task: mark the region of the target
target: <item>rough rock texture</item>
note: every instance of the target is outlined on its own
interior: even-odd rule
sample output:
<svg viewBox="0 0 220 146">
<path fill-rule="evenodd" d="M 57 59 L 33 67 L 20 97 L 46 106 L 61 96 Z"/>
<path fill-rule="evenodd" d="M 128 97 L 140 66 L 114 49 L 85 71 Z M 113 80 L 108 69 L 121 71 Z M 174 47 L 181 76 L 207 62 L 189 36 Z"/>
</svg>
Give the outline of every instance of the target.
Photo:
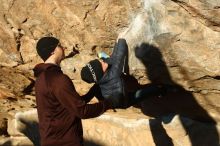
<svg viewBox="0 0 220 146">
<path fill-rule="evenodd" d="M 6 121 L 11 121 L 17 111 L 22 111 L 36 106 L 35 102 L 33 86 L 34 80 L 31 69 L 42 60 L 37 56 L 35 49 L 36 41 L 43 36 L 54 36 L 59 38 L 63 45 L 67 47 L 66 54 L 70 56 L 74 50 L 78 50 L 79 54 L 69 58 L 65 59 L 61 65 L 64 72 L 68 74 L 76 85 L 77 90 L 82 94 L 86 92 L 89 86 L 80 80 L 79 73 L 82 66 L 88 61 L 96 57 L 96 53 L 103 50 L 110 54 L 115 41 L 119 37 L 125 37 L 129 46 L 129 58 L 130 72 L 141 84 L 154 83 L 164 83 L 176 85 L 180 91 L 175 94 L 170 94 L 163 98 L 150 98 L 135 107 L 118 113 L 125 119 L 129 117 L 129 112 L 134 113 L 139 112 L 133 118 L 133 120 L 140 115 L 155 118 L 157 122 L 162 117 L 172 114 L 176 114 L 196 120 L 219 123 L 220 119 L 219 115 L 220 79 L 220 0 L 125 0 L 87 0 L 81 1 L 77 0 L 73 1 L 65 0 L 37 0 L 1 0 L 0 10 L 0 122 L 0 134 L 8 137 Z M 193 128 L 197 126 L 200 127 L 198 123 L 186 126 L 188 137 L 182 138 L 185 133 L 179 133 L 171 129 L 186 124 L 184 120 L 176 124 L 170 121 L 168 130 L 164 124 L 163 126 L 171 139 L 175 139 L 173 145 L 190 145 L 195 146 L 202 145 L 206 146 L 209 141 L 196 135 L 201 131 Z M 137 136 L 140 139 L 123 141 L 119 140 L 112 140 L 112 145 L 133 145 L 135 141 L 140 142 L 140 145 L 163 145 L 149 137 L 150 141 L 144 141 L 145 137 Z M 105 126 L 101 126 L 103 122 L 99 119 L 89 120 L 85 125 L 89 124 L 93 125 L 100 122 L 99 127 L 113 126 L 112 130 L 116 135 L 122 139 L 126 139 L 130 136 L 124 135 L 119 131 L 124 128 L 119 124 L 115 124 L 109 123 Z M 219 128 L 213 126 L 211 133 L 214 134 L 213 146 L 219 145 L 219 138 L 218 134 Z M 110 138 L 102 140 L 97 137 L 97 139 L 106 145 L 110 143 Z M 149 127 L 145 127 L 146 135 L 150 135 Z M 155 132 L 159 133 L 160 127 L 155 126 Z M 109 116 L 114 119 L 117 114 L 113 113 Z M 97 134 L 94 126 L 94 135 L 99 135 Z M 199 138 L 201 143 L 197 144 Z M 13 144 L 7 141 L 8 145 Z M 89 138 L 90 134 L 86 132 Z M 104 135 L 108 134 L 100 132 Z M 170 120 L 175 120 L 175 117 Z"/>
<path fill-rule="evenodd" d="M 114 113 L 110 111 L 106 114 L 94 119 L 83 120 L 84 132 L 85 146 L 155 146 L 153 145 L 162 146 L 166 145 L 169 146 L 219 146 L 219 139 L 218 132 L 220 129 L 220 124 L 215 125 L 206 123 L 198 122 L 185 117 L 179 116 L 164 116 L 160 118 L 156 119 L 150 119 L 147 117 L 134 112 L 135 111 L 129 110 L 126 112 L 127 116 L 125 116 L 123 111 L 118 110 L 118 112 Z M 0 145 L 33 145 L 34 142 L 36 146 L 40 145 L 39 144 L 38 130 L 37 117 L 37 113 L 36 109 L 34 109 L 29 111 L 17 113 L 14 119 L 9 123 L 9 127 L 8 131 L 12 137 L 8 138 L 0 139 Z"/>
</svg>

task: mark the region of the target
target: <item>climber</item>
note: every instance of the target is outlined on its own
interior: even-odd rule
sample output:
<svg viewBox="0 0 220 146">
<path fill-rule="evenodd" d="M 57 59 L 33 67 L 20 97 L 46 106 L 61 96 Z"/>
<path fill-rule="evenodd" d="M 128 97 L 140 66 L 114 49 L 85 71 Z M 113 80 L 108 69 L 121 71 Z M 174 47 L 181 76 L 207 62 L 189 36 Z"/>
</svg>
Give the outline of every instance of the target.
<svg viewBox="0 0 220 146">
<path fill-rule="evenodd" d="M 81 97 L 76 91 L 74 86 L 70 78 L 61 71 L 60 65 L 61 61 L 65 58 L 64 47 L 60 43 L 59 39 L 52 37 L 43 37 L 38 41 L 36 46 L 38 55 L 43 59 L 44 63 L 39 64 L 35 66 L 34 70 L 34 74 L 37 78 L 35 84 L 36 97 L 38 117 L 39 119 L 39 126 L 41 145 L 44 146 L 68 146 L 83 146 L 83 132 L 81 120 L 82 119 L 92 118 L 97 117 L 103 113 L 107 110 L 112 108 L 111 98 L 92 104 L 87 104 L 96 91 L 96 86 L 92 87 L 87 94 Z"/>
<path fill-rule="evenodd" d="M 97 93 L 100 91 L 103 98 L 104 99 L 112 98 L 114 108 L 126 108 L 137 103 L 147 97 L 154 96 L 163 96 L 166 92 L 165 88 L 160 85 L 149 85 L 144 88 L 140 89 L 138 84 L 134 85 L 135 82 L 128 82 L 130 81 L 134 81 L 129 74 L 128 63 L 127 65 L 128 55 L 128 47 L 125 39 L 118 39 L 118 42 L 115 44 L 112 55 L 109 58 L 103 57 L 99 54 L 100 59 L 96 59 L 92 60 L 83 67 L 81 71 L 81 77 L 85 82 L 90 83 L 94 83 L 99 86 Z M 132 84 L 136 89 L 131 90 L 128 86 Z M 101 100 L 100 96 L 97 98 Z"/>
</svg>

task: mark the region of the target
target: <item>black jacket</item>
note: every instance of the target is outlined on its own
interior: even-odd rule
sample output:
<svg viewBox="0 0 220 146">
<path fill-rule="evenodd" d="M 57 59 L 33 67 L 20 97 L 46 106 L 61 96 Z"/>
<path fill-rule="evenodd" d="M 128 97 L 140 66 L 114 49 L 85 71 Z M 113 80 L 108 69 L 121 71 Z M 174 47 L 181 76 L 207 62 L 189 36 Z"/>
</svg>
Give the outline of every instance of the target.
<svg viewBox="0 0 220 146">
<path fill-rule="evenodd" d="M 103 76 L 98 82 L 99 85 L 101 89 L 102 94 L 104 98 L 108 98 L 112 97 L 117 98 L 119 99 L 120 97 L 125 96 L 125 92 L 124 85 L 122 77 L 123 69 L 125 64 L 125 60 L 127 56 L 128 52 L 128 47 L 125 39 L 120 39 L 119 38 L 118 43 L 115 44 L 113 52 L 110 58 L 109 58 L 105 60 L 109 65 L 109 67 Z"/>
</svg>

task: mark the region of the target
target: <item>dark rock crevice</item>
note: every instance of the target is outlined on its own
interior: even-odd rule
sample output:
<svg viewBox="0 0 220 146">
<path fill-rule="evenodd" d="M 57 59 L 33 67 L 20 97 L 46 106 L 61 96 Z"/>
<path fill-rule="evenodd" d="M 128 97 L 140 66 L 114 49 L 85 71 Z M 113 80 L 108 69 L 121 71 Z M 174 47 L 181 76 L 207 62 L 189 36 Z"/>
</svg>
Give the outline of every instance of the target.
<svg viewBox="0 0 220 146">
<path fill-rule="evenodd" d="M 24 95 L 31 95 L 32 94 L 35 83 L 35 80 L 34 80 L 30 78 L 28 78 L 31 82 L 27 87 L 22 90 L 24 91 L 22 91 Z"/>
<path fill-rule="evenodd" d="M 20 32 L 23 30 L 19 29 L 18 30 L 18 34 L 13 34 L 15 35 L 15 39 L 17 46 L 17 48 L 16 46 L 18 53 L 19 51 L 19 55 L 20 61 L 19 59 L 19 64 L 24 64 L 24 61 L 20 50 L 21 46 L 21 39 L 23 36 L 24 35 Z"/>
<path fill-rule="evenodd" d="M 220 80 L 220 76 L 213 76 L 205 75 L 205 76 L 198 78 L 192 81 L 196 81 L 204 79 L 209 79 Z"/>
<path fill-rule="evenodd" d="M 8 11 L 12 10 L 11 9 L 14 5 L 16 1 L 17 0 L 12 0 L 9 8 Z"/>
</svg>

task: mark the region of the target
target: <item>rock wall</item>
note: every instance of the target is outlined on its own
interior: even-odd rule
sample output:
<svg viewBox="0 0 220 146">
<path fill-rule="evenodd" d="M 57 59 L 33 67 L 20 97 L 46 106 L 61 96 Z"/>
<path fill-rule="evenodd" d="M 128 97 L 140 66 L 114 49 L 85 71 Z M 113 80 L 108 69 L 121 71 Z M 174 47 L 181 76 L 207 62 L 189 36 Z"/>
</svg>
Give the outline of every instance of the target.
<svg viewBox="0 0 220 146">
<path fill-rule="evenodd" d="M 172 146 L 219 146 L 219 140 L 218 131 L 220 131 L 220 125 L 218 124 L 216 125 L 195 121 L 185 117 L 179 116 L 164 116 L 160 118 L 154 119 L 155 118 L 149 119 L 145 116 L 129 111 L 126 112 L 127 116 L 124 116 L 123 111 L 118 110 L 117 113 L 110 111 L 108 113 L 104 114 L 97 118 L 83 120 L 85 146 L 156 146 L 165 146 L 163 145 Z M 7 146 L 11 145 L 20 146 L 32 145 L 39 146 L 38 124 L 37 113 L 36 108 L 29 111 L 21 112 L 16 113 L 15 118 L 10 119 L 8 123 L 8 128 L 7 130 L 11 137 L 4 138 L 0 138 L 0 145 L 4 145 Z"/>
<path fill-rule="evenodd" d="M 164 98 L 160 99 L 147 99 L 131 111 L 139 110 L 140 114 L 149 117 L 157 118 L 171 113 L 180 115 L 202 121 L 211 121 L 217 123 L 220 121 L 219 113 L 220 109 L 219 105 L 220 89 L 220 0 L 150 0 L 93 0 L 77 1 L 61 0 L 37 0 L 1 0 L 0 11 L 0 101 L 0 110 L 2 114 L 8 113 L 13 116 L 18 111 L 35 107 L 34 92 L 33 86 L 34 80 L 31 69 L 42 60 L 37 56 L 35 49 L 36 41 L 43 36 L 53 36 L 58 37 L 67 50 L 66 55 L 71 54 L 74 50 L 78 50 L 79 54 L 64 60 L 61 65 L 64 72 L 68 74 L 76 85 L 77 89 L 81 95 L 88 90 L 89 85 L 81 81 L 79 74 L 81 67 L 89 60 L 96 57 L 97 52 L 104 51 L 110 54 L 113 46 L 117 38 L 122 37 L 126 38 L 129 48 L 129 59 L 130 73 L 138 80 L 140 84 L 155 83 L 163 83 L 176 85 L 181 91 L 176 94 L 168 95 Z M 3 128 L 7 116 L 1 116 Z M 126 117 L 130 116 L 125 111 L 121 113 Z M 7 131 L 3 130 L 2 132 L 7 135 Z M 114 113 L 110 116 L 114 117 Z"/>
</svg>

